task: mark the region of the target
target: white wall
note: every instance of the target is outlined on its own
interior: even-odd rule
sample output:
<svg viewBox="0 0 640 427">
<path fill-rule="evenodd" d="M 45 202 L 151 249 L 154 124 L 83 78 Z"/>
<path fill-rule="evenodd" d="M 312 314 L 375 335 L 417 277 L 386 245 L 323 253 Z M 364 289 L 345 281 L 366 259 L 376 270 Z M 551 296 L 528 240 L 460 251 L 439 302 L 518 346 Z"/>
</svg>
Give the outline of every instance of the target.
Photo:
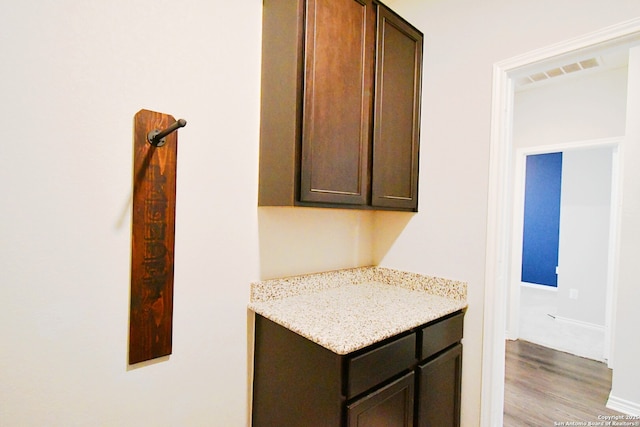
<svg viewBox="0 0 640 427">
<path fill-rule="evenodd" d="M 371 251 L 365 237 L 343 232 L 363 221 L 366 230 L 370 221 L 353 212 L 331 216 L 323 212 L 296 211 L 297 222 L 266 224 L 258 220 L 257 191 L 262 1 L 183 0 L 179 1 L 58 1 L 7 2 L 0 15 L 0 114 L 5 124 L 0 143 L 0 310 L 0 426 L 242 426 L 247 424 L 248 354 L 247 310 L 249 283 L 269 274 L 260 260 L 270 249 L 260 247 L 261 240 L 274 242 L 284 229 L 303 229 L 306 252 L 297 253 L 288 245 L 287 265 L 272 267 L 279 274 L 371 264 Z M 173 356 L 137 369 L 127 369 L 129 295 L 133 117 L 142 107 L 186 118 L 188 125 L 179 131 L 175 264 Z"/>
<path fill-rule="evenodd" d="M 582 76 L 567 78 L 560 77 L 555 81 L 538 87 L 516 92 L 514 99 L 513 134 L 513 144 L 515 148 L 536 147 L 547 145 L 560 144 L 621 136 L 625 134 L 627 67 L 623 67 L 599 72 L 584 71 Z"/>
<path fill-rule="evenodd" d="M 514 227 L 514 234 L 520 229 L 520 235 L 515 237 L 521 242 L 513 245 L 513 267 L 516 271 L 510 284 L 511 300 L 507 309 L 510 317 L 507 323 L 507 339 L 523 339 L 584 357 L 600 360 L 609 358 L 609 347 L 605 345 L 605 324 L 607 315 L 609 260 L 609 242 L 612 178 L 612 146 L 569 149 L 563 152 L 562 177 L 562 198 L 560 206 L 559 270 L 557 288 L 535 285 L 523 286 L 520 281 L 522 223 Z M 577 291 L 577 299 L 571 298 L 571 290 Z"/>
<path fill-rule="evenodd" d="M 563 152 L 560 222 L 558 291 L 558 308 L 557 315 L 562 318 L 604 327 L 605 321 L 608 282 L 610 217 L 611 212 L 612 168 L 612 147 L 602 147 L 590 149 L 570 150 Z M 576 294 L 575 299 L 570 295 L 573 290 Z"/>
<path fill-rule="evenodd" d="M 0 16 L 1 95 L 0 114 L 7 123 L 0 146 L 0 219 L 0 335 L 3 341 L 0 356 L 0 424 L 4 426 L 114 426 L 245 425 L 247 364 L 246 359 L 248 282 L 258 276 L 256 201 L 261 2 L 190 1 L 97 1 L 63 0 L 6 3 Z M 129 293 L 133 115 L 142 107 L 186 118 L 188 126 L 179 131 L 175 260 L 175 290 L 173 354 L 169 359 L 130 371 L 127 366 Z"/>
<path fill-rule="evenodd" d="M 564 151 L 561 214 L 560 255 L 560 275 L 558 279 L 557 314 L 560 318 L 574 320 L 600 326 L 605 325 L 609 222 L 611 187 L 611 148 L 587 148 L 564 150 L 558 146 L 581 144 L 596 139 L 624 136 L 626 112 L 627 68 L 623 65 L 617 69 L 591 70 L 566 78 L 557 78 L 537 86 L 529 86 L 524 90 L 516 92 L 514 99 L 513 134 L 513 145 L 523 150 L 547 146 L 547 150 Z M 576 289 L 579 296 L 577 300 L 569 298 L 569 289 Z M 510 329 L 518 319 L 510 319 Z M 585 337 L 595 334 L 590 330 L 585 332 Z M 522 304 L 529 305 L 533 301 L 522 301 Z M 524 293 L 523 298 L 532 293 Z"/>
<path fill-rule="evenodd" d="M 640 123 L 637 119 L 640 112 L 640 46 L 630 49 L 627 118 L 626 134 L 623 149 L 622 180 L 622 199 L 620 207 L 619 269 L 616 304 L 617 312 L 614 334 L 614 364 L 610 402 L 621 408 L 626 408 L 626 412 L 640 415 L 640 370 L 638 366 L 640 351 L 640 342 L 637 338 L 638 306 L 640 299 L 640 287 L 637 282 L 640 275 L 639 249 L 640 235 L 640 173 L 638 166 L 640 162 Z"/>
<path fill-rule="evenodd" d="M 607 275 L 609 222 L 611 189 L 611 148 L 564 150 L 563 165 L 560 236 L 560 274 L 558 278 L 558 316 L 604 327 Z M 514 99 L 513 144 L 517 148 L 549 146 L 623 136 L 626 112 L 627 67 L 621 68 L 599 72 L 590 70 L 572 78 L 561 78 L 538 87 L 516 92 Z M 569 289 L 578 290 L 578 299 L 570 299 Z"/>
<path fill-rule="evenodd" d="M 383 257 L 382 264 L 469 281 L 469 309 L 465 320 L 462 426 L 474 426 L 479 424 L 481 363 L 484 291 L 486 228 L 493 64 L 512 57 L 570 39 L 640 15 L 640 3 L 624 0 L 605 4 L 596 0 L 545 0 L 534 2 L 475 1 L 471 0 L 449 1 L 387 0 L 388 4 L 425 32 L 425 56 L 420 183 L 420 213 L 411 220 L 388 253 Z"/>
<path fill-rule="evenodd" d="M 492 63 L 640 15 L 640 5 L 634 0 L 618 0 L 615 5 L 597 0 L 546 0 L 524 4 L 498 1 L 425 2 L 420 0 L 397 0 L 388 2 L 426 33 L 419 214 L 382 213 L 359 217 L 345 211 L 292 213 L 312 250 L 287 252 L 269 272 L 263 264 L 264 242 L 274 241 L 281 232 L 289 233 L 289 223 L 263 218 L 257 207 L 257 182 L 261 1 L 232 2 L 219 0 L 41 1 L 6 3 L 0 15 L 0 112 L 5 124 L 0 143 L 0 260 L 0 384 L 0 424 L 8 426 L 74 425 L 243 426 L 247 421 L 249 332 L 246 307 L 250 282 L 272 274 L 281 275 L 381 261 L 383 265 L 468 281 L 470 306 L 464 331 L 463 426 L 477 426 L 479 418 Z M 142 107 L 188 119 L 187 127 L 179 131 L 173 355 L 166 360 L 128 371 L 126 362 L 128 326 L 133 115 Z M 375 235 L 340 232 L 353 225 L 375 228 Z"/>
</svg>

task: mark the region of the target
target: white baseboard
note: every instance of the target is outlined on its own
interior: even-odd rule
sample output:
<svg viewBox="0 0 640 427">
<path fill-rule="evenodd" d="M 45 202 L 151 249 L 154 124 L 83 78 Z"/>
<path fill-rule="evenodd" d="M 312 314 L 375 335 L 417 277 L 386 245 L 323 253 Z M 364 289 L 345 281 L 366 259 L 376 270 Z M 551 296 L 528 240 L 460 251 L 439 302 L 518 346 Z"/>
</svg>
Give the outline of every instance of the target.
<svg viewBox="0 0 640 427">
<path fill-rule="evenodd" d="M 623 399 L 614 396 L 610 394 L 606 407 L 613 410 L 629 415 L 636 416 L 640 416 L 640 403 L 633 402 Z"/>
<path fill-rule="evenodd" d="M 558 321 L 568 323 L 585 328 L 601 332 L 606 331 L 604 326 L 591 323 L 573 319 L 560 316 L 555 316 L 555 315 L 551 317 L 553 317 Z"/>
<path fill-rule="evenodd" d="M 556 292 L 558 291 L 558 288 L 553 286 L 543 285 L 533 283 L 525 282 L 520 282 L 521 287 L 525 287 L 538 290 Z"/>
</svg>

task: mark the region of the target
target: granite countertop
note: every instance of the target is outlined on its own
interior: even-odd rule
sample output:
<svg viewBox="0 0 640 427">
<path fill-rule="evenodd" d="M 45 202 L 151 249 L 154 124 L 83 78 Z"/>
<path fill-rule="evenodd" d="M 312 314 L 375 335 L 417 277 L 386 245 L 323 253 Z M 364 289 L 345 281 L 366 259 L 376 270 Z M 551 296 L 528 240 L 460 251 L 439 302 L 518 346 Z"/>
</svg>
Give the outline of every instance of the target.
<svg viewBox="0 0 640 427">
<path fill-rule="evenodd" d="M 255 312 L 293 331 L 338 354 L 347 354 L 467 307 L 466 296 L 466 283 L 378 267 L 366 267 L 251 283 L 251 302 L 248 307 Z"/>
</svg>

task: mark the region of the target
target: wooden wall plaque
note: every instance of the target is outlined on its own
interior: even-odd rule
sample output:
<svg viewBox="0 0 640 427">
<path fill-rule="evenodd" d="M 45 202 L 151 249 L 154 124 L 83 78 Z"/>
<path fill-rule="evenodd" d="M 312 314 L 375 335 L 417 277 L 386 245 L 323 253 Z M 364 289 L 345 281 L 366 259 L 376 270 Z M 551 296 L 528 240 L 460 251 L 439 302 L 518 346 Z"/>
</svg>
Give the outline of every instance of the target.
<svg viewBox="0 0 640 427">
<path fill-rule="evenodd" d="M 148 142 L 148 133 L 156 129 L 165 129 L 176 121 L 172 116 L 142 109 L 134 117 L 134 165 L 133 188 L 132 239 L 130 315 L 129 352 L 129 365 L 168 355 L 172 353 L 172 329 L 174 262 L 177 140 L 177 131 L 167 135 L 163 146 L 154 146 Z"/>
</svg>

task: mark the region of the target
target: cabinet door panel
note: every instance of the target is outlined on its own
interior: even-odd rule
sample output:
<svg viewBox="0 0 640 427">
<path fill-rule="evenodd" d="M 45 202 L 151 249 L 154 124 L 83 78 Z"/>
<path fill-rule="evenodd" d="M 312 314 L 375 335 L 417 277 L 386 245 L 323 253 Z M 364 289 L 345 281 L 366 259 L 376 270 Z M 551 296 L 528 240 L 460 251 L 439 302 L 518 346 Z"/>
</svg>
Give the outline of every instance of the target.
<svg viewBox="0 0 640 427">
<path fill-rule="evenodd" d="M 423 365 L 419 366 L 418 393 L 419 398 L 418 403 L 417 427 L 460 427 L 460 396 L 462 361 L 462 345 L 458 344 L 449 350 Z"/>
<path fill-rule="evenodd" d="M 414 401 L 414 387 L 415 377 L 413 371 L 405 376 L 389 384 L 348 406 L 347 409 L 348 427 L 409 427 L 413 426 Z"/>
<path fill-rule="evenodd" d="M 256 314 L 255 321 L 254 373 L 252 407 L 252 427 L 272 427 L 276 426 L 297 427 L 334 427 L 339 425 L 343 414 L 343 407 L 341 399 L 341 357 L 276 323 Z"/>
<path fill-rule="evenodd" d="M 377 38 L 376 93 L 373 144 L 372 206 L 417 209 L 417 188 L 421 79 L 422 49 L 422 35 L 399 17 L 380 5 L 378 11 Z"/>
<path fill-rule="evenodd" d="M 306 14 L 305 63 L 300 200 L 314 202 L 366 204 L 369 186 L 369 161 L 370 129 L 372 110 L 372 86 L 374 66 L 373 60 L 375 39 L 375 18 L 372 0 L 308 0 Z"/>
</svg>

